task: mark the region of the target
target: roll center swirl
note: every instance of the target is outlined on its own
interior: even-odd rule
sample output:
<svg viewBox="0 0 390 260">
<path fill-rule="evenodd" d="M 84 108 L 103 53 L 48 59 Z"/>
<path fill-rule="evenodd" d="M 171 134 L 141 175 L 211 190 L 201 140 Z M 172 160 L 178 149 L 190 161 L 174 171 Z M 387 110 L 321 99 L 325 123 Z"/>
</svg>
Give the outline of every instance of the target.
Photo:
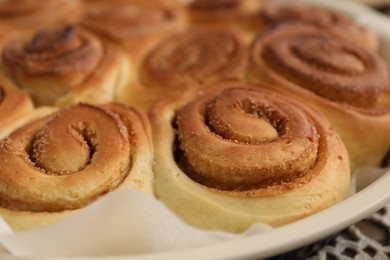
<svg viewBox="0 0 390 260">
<path fill-rule="evenodd" d="M 81 39 L 77 38 L 76 33 L 74 27 L 68 26 L 63 28 L 57 29 L 50 29 L 37 32 L 33 37 L 26 47 L 26 51 L 29 53 L 43 54 L 49 52 L 62 52 L 68 49 L 68 50 L 78 48 L 81 44 Z"/>
<path fill-rule="evenodd" d="M 147 85 L 155 85 L 159 86 L 180 88 L 188 84 L 201 84 L 221 78 L 237 76 L 244 66 L 244 49 L 241 41 L 235 33 L 225 30 L 200 30 L 193 30 L 180 34 L 165 41 L 148 55 L 142 65 L 142 80 Z"/>
<path fill-rule="evenodd" d="M 330 39 L 326 39 L 321 37 L 313 37 L 315 38 L 310 37 L 303 37 L 294 41 L 291 46 L 291 50 L 301 59 L 316 66 L 318 66 L 325 70 L 329 70 L 330 69 L 335 72 L 351 75 L 361 73 L 366 69 L 364 63 L 361 59 L 354 51 L 345 46 L 341 45 L 337 42 Z M 307 40 L 307 45 L 302 46 L 301 42 Z"/>
<path fill-rule="evenodd" d="M 32 38 L 26 40 L 18 39 L 14 42 L 10 42 L 4 47 L 3 54 L 4 61 L 7 66 L 14 67 L 13 70 L 20 70 L 23 74 L 42 75 L 48 75 L 52 74 L 61 75 L 66 75 L 75 71 L 79 72 L 88 71 L 96 67 L 104 52 L 104 48 L 93 35 L 79 28 L 70 26 L 58 27 L 39 31 L 34 34 Z"/>
<path fill-rule="evenodd" d="M 29 156 L 36 166 L 48 174 L 59 175 L 69 174 L 82 171 L 93 159 L 95 153 L 98 149 L 98 141 L 103 134 L 101 129 L 104 129 L 103 123 L 108 123 L 97 119 L 101 116 L 97 113 L 80 113 L 80 111 L 89 109 L 80 107 L 77 109 L 73 108 L 68 110 L 63 111 L 53 118 L 42 128 L 36 133 L 30 146 Z"/>
<path fill-rule="evenodd" d="M 78 172 L 85 168 L 90 162 L 97 148 L 96 139 L 96 132 L 90 128 L 86 122 L 80 122 L 76 125 L 72 125 L 60 128 L 55 125 L 57 120 L 53 120 L 49 125 L 38 132 L 32 146 L 32 150 L 30 152 L 31 160 L 35 162 L 37 167 L 44 169 L 47 174 L 62 175 Z M 63 145 L 72 150 L 72 154 L 64 152 Z M 62 140 L 59 141 L 55 136 L 63 136 Z"/>
<path fill-rule="evenodd" d="M 202 184 L 210 187 L 225 190 L 248 190 L 262 188 L 272 185 L 276 185 L 293 180 L 302 176 L 313 167 L 316 161 L 319 137 L 315 127 L 309 116 L 286 100 L 277 98 L 272 94 L 265 92 L 259 92 L 249 89 L 232 88 L 223 91 L 215 96 L 201 98 L 183 107 L 178 113 L 177 119 L 179 147 L 183 155 L 179 159 L 179 163 L 190 177 Z"/>
<path fill-rule="evenodd" d="M 217 99 L 209 105 L 207 113 L 207 123 L 212 131 L 225 139 L 231 140 L 235 142 L 246 143 L 259 144 L 263 142 L 272 141 L 276 140 L 279 136 L 278 130 L 282 124 L 282 117 L 271 106 L 262 104 L 249 99 L 245 99 L 235 102 L 231 102 L 227 99 Z"/>
<path fill-rule="evenodd" d="M 2 53 L 5 64 L 21 82 L 28 75 L 35 76 L 49 76 L 54 77 L 57 81 L 53 88 L 60 86 L 63 92 L 75 85 L 80 84 L 99 63 L 105 53 L 104 47 L 100 41 L 90 33 L 78 27 L 68 26 L 63 27 L 57 27 L 36 32 L 30 39 L 17 39 L 5 45 Z"/>
</svg>

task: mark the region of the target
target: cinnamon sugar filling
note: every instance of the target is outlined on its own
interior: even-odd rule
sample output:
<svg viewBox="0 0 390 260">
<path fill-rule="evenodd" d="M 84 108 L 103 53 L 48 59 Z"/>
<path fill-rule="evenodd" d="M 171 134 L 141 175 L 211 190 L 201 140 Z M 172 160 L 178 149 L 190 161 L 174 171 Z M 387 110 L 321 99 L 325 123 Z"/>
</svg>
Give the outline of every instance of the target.
<svg viewBox="0 0 390 260">
<path fill-rule="evenodd" d="M 280 185 L 302 177 L 316 164 L 319 142 L 319 135 L 309 115 L 295 107 L 286 100 L 277 98 L 272 95 L 251 90 L 233 89 L 224 90 L 217 96 L 204 98 L 190 103 L 180 110 L 173 125 L 177 133 L 174 148 L 176 161 L 188 176 L 199 183 L 208 187 L 223 190 L 247 191 L 255 189 L 266 188 L 273 185 Z"/>
</svg>

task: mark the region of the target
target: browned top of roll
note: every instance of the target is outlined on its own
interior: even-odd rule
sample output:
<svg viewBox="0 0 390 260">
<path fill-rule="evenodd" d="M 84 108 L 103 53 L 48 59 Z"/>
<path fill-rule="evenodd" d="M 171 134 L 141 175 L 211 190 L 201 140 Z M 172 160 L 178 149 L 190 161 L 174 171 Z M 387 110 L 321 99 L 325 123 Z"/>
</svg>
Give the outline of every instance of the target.
<svg viewBox="0 0 390 260">
<path fill-rule="evenodd" d="M 291 100 L 287 97 L 242 83 L 237 83 L 237 87 L 228 88 L 202 96 L 187 104 L 177 112 L 177 124 L 178 144 L 177 159 L 183 170 L 189 176 L 196 181 L 211 188 L 234 191 L 250 192 L 254 190 L 267 192 L 292 188 L 308 181 L 320 172 L 328 155 L 326 140 L 330 130 L 329 125 L 325 123 L 322 117 L 304 105 Z"/>
<path fill-rule="evenodd" d="M 103 106 L 96 106 L 84 104 L 79 104 L 62 110 L 49 116 L 32 122 L 21 127 L 0 142 L 0 160 L 3 164 L 0 170 L 0 203 L 2 207 L 9 208 L 14 210 L 43 211 L 49 212 L 80 208 L 98 197 L 118 187 L 131 172 L 133 151 L 137 151 L 139 129 L 143 128 L 143 122 L 137 111 L 123 105 L 115 104 Z"/>
<path fill-rule="evenodd" d="M 350 17 L 344 14 L 322 7 L 312 5 L 298 4 L 288 4 L 284 5 L 275 3 L 270 1 L 266 1 L 259 10 L 260 10 L 257 15 L 260 20 L 269 25 L 272 24 L 298 22 L 308 23 L 321 28 L 325 28 L 340 37 L 352 40 L 368 48 L 376 51 L 379 47 L 379 41 L 377 36 L 374 31 L 358 23 Z"/>
<path fill-rule="evenodd" d="M 0 83 L 0 121 L 5 121 L 4 120 L 4 118 L 12 118 L 12 112 L 16 112 L 14 111 L 17 110 L 20 105 L 20 107 L 24 106 L 18 102 L 30 102 L 27 94 L 15 88 L 12 88 L 6 87 Z"/>
<path fill-rule="evenodd" d="M 182 22 L 183 18 L 183 12 L 182 7 L 178 2 L 171 0 L 154 1 L 150 0 L 135 0 L 133 1 L 119 0 L 113 1 L 86 1 L 85 14 L 82 24 L 88 28 L 115 40 L 120 42 L 125 41 L 131 41 L 137 38 L 152 35 L 171 30 L 177 26 L 177 24 Z"/>
<path fill-rule="evenodd" d="M 188 8 L 192 15 L 192 19 L 197 22 L 227 21 L 230 20 L 239 19 L 246 15 L 242 7 L 249 1 L 245 0 L 195 0 L 189 4 Z"/>
<path fill-rule="evenodd" d="M 304 24 L 284 24 L 273 28 L 264 33 L 259 35 L 253 43 L 250 56 L 250 69 L 254 76 L 262 74 L 262 70 L 266 69 L 270 70 L 289 81 L 309 90 L 326 99 L 360 108 L 381 106 L 389 103 L 390 91 L 389 68 L 382 58 L 375 53 L 352 42 L 338 38 L 317 27 Z"/>
<path fill-rule="evenodd" d="M 196 0 L 191 2 L 188 6 L 188 8 L 192 22 L 199 23 L 214 23 L 233 22 L 237 22 L 249 17 L 251 15 L 258 9 L 261 4 L 260 1 L 255 0 L 220 0 L 214 1 L 200 0 Z"/>
<path fill-rule="evenodd" d="M 113 99 L 115 87 L 127 81 L 126 73 L 127 59 L 118 46 L 103 40 L 84 28 L 77 26 L 60 26 L 41 30 L 29 37 L 16 37 L 5 45 L 2 54 L 2 65 L 6 76 L 13 79 L 16 84 L 30 94 L 36 105 L 64 105 L 81 101 L 97 103 L 107 102 Z M 123 79 L 119 79 L 123 75 Z"/>
<path fill-rule="evenodd" d="M 80 76 L 85 74 L 85 72 L 93 70 L 97 65 L 104 51 L 99 40 L 91 34 L 80 28 L 70 26 L 65 27 L 57 27 L 53 29 L 40 30 L 27 40 L 17 39 L 6 44 L 2 54 L 4 62 L 15 74 L 40 75 L 54 75 L 60 77 L 68 77 L 71 75 L 78 80 Z"/>
<path fill-rule="evenodd" d="M 20 90 L 15 87 L 12 87 L 7 84 L 0 81 L 0 132 L 4 130 L 8 124 L 16 120 L 21 115 L 30 111 L 33 107 L 32 102 L 28 95 L 24 92 Z"/>
<path fill-rule="evenodd" d="M 207 0 L 197 0 L 193 1 L 189 4 L 190 8 L 197 9 L 207 9 L 226 8 L 230 8 L 239 5 L 240 1 L 241 0 L 211 0 L 213 1 Z"/>
<path fill-rule="evenodd" d="M 0 21 L 5 23 L 27 28 L 30 27 L 41 27 L 61 23 L 67 23 L 76 21 L 80 14 L 80 10 L 75 2 L 63 0 L 47 0 L 43 1 L 39 0 L 5 0 L 0 2 Z"/>
<path fill-rule="evenodd" d="M 245 62 L 245 50 L 243 42 L 239 35 L 230 30 L 194 29 L 171 37 L 162 43 L 149 53 L 141 67 L 141 80 L 145 85 L 169 87 L 178 87 L 201 84 L 223 78 L 228 77 L 240 77 L 244 68 Z"/>
<path fill-rule="evenodd" d="M 265 2 L 259 12 L 260 17 L 269 23 L 288 22 L 298 22 L 296 21 L 306 22 L 322 26 L 343 25 L 345 26 L 355 24 L 353 20 L 345 15 L 325 8 L 309 5 L 297 4 L 283 5 L 277 4 L 270 1 Z"/>
<path fill-rule="evenodd" d="M 94 74 L 97 69 L 108 62 L 104 62 L 109 55 L 113 56 L 111 48 L 91 33 L 79 27 L 69 26 L 62 26 L 38 31 L 29 38 L 18 37 L 6 43 L 2 52 L 2 64 L 8 76 L 21 88 L 29 92 L 36 105 L 53 105 L 58 99 L 77 87 L 82 88 L 88 80 L 95 80 Z M 94 84 L 96 89 L 99 83 L 98 81 Z"/>
</svg>

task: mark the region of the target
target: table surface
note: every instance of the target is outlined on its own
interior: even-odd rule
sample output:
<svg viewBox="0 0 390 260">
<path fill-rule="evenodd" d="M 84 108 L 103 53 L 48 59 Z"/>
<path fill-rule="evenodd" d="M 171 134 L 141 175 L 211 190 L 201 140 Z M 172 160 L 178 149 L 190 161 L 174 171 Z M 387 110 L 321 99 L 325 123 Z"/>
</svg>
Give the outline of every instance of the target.
<svg viewBox="0 0 390 260">
<path fill-rule="evenodd" d="M 390 203 L 383 208 L 369 217 L 359 222 L 336 234 L 334 234 L 327 238 L 307 246 L 285 254 L 269 258 L 269 260 L 290 259 L 311 259 L 309 260 L 336 259 L 344 260 L 351 259 L 390 259 Z"/>
</svg>

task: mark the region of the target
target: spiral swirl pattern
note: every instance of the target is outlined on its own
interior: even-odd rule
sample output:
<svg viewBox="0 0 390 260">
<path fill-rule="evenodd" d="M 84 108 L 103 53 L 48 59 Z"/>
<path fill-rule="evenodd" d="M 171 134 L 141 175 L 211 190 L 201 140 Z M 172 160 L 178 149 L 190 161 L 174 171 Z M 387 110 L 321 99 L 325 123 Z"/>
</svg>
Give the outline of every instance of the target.
<svg viewBox="0 0 390 260">
<path fill-rule="evenodd" d="M 153 50 L 146 58 L 142 66 L 141 75 L 141 79 L 145 86 L 181 87 L 191 85 L 196 85 L 228 77 L 240 77 L 245 65 L 245 54 L 243 42 L 238 35 L 231 31 L 227 30 L 190 30 L 181 34 L 173 36 Z"/>
<path fill-rule="evenodd" d="M 2 53 L 3 63 L 8 73 L 19 85 L 23 89 L 30 93 L 33 99 L 37 105 L 52 105 L 56 103 L 59 98 L 71 92 L 88 92 L 90 88 L 96 92 L 105 92 L 103 95 L 106 99 L 113 95 L 113 91 L 111 81 L 116 81 L 115 76 L 115 71 L 120 71 L 123 58 L 120 54 L 119 50 L 112 45 L 106 44 L 89 32 L 79 27 L 69 26 L 42 30 L 37 32 L 30 38 L 26 40 L 22 39 L 16 39 L 6 44 Z M 91 99 L 79 100 L 93 102 L 102 101 L 97 97 L 92 97 Z M 79 97 L 83 97 L 83 93 L 78 93 Z"/>
<path fill-rule="evenodd" d="M 259 36 L 252 45 L 250 57 L 250 70 L 253 77 L 262 77 L 264 70 L 270 70 L 285 79 L 311 91 L 324 98 L 337 102 L 361 108 L 378 106 L 387 101 L 390 89 L 388 69 L 385 63 L 377 54 L 351 42 L 334 37 L 325 31 L 309 25 L 299 24 L 278 26 Z"/>
<path fill-rule="evenodd" d="M 69 107 L 51 115 L 34 121 L 18 129 L 0 142 L 0 159 L 3 165 L 0 170 L 0 203 L 2 207 L 17 211 L 48 212 L 76 209 L 86 205 L 98 197 L 118 187 L 129 175 L 136 162 L 135 155 L 139 149 L 135 144 L 140 145 L 145 141 L 141 138 L 145 134 L 141 118 L 136 110 L 117 104 L 98 106 L 80 104 Z M 143 129 L 140 135 L 139 129 Z"/>
<path fill-rule="evenodd" d="M 3 57 L 5 61 L 10 67 L 15 66 L 22 74 L 37 75 L 49 75 L 51 74 L 65 76 L 77 72 L 83 74 L 92 70 L 96 67 L 99 60 L 103 54 L 103 48 L 99 42 L 86 32 L 71 26 L 52 30 L 38 31 L 28 42 L 12 42 L 5 46 L 3 53 Z"/>
<path fill-rule="evenodd" d="M 152 110 L 150 114 L 152 120 L 155 146 L 155 188 L 156 196 L 185 221 L 201 228 L 217 228 L 233 232 L 241 232 L 256 222 L 263 222 L 276 227 L 312 214 L 332 205 L 344 197 L 348 188 L 350 175 L 348 155 L 339 137 L 334 133 L 329 124 L 322 115 L 303 103 L 295 100 L 285 93 L 267 90 L 264 85 L 254 85 L 235 80 L 225 80 L 212 84 L 208 84 L 207 90 L 195 97 L 184 95 L 177 99 L 159 103 Z"/>
<path fill-rule="evenodd" d="M 265 188 L 272 185 L 278 185 L 292 181 L 303 176 L 313 168 L 317 159 L 320 140 L 320 134 L 315 123 L 309 114 L 284 98 L 277 98 L 274 94 L 250 89 L 232 88 L 223 91 L 215 96 L 202 98 L 187 105 L 178 112 L 177 120 L 180 148 L 183 152 L 182 163 L 190 177 L 209 187 L 226 190 L 247 190 Z"/>
</svg>

